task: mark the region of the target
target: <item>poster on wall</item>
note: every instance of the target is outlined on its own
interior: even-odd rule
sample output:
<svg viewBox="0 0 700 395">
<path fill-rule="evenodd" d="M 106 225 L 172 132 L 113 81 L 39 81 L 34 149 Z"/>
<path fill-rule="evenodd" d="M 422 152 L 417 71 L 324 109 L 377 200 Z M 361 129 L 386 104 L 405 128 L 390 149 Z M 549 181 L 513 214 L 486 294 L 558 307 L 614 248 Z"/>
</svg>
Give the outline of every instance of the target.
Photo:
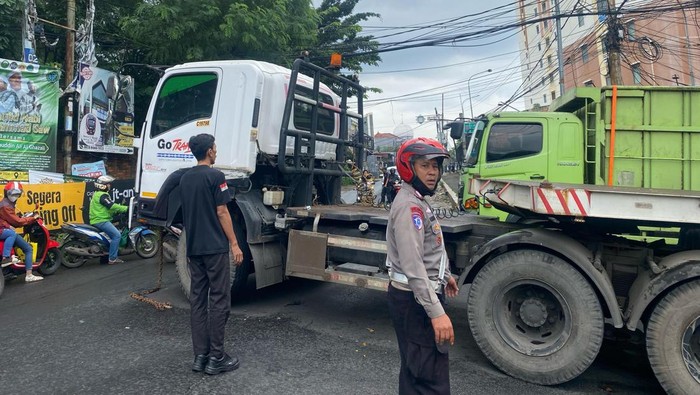
<svg viewBox="0 0 700 395">
<path fill-rule="evenodd" d="M 60 93 L 59 83 L 60 77 L 59 71 L 36 64 L 10 60 L 0 58 L 0 170 L 10 170 L 25 171 L 30 170 L 55 171 L 57 126 L 58 120 L 58 104 Z"/>
<path fill-rule="evenodd" d="M 101 176 L 107 174 L 107 173 L 104 161 L 103 160 L 95 162 L 89 163 L 75 164 L 71 166 L 71 175 L 83 177 L 96 178 Z"/>
<path fill-rule="evenodd" d="M 122 88 L 115 98 L 108 98 L 108 87 L 110 75 L 118 79 L 118 74 L 86 64 L 81 64 L 79 79 L 80 98 L 79 103 L 78 151 L 125 154 L 133 154 L 134 118 L 134 106 L 133 102 L 134 92 L 133 83 L 122 84 Z M 112 127 L 107 126 L 108 116 L 111 112 L 114 121 Z"/>
</svg>

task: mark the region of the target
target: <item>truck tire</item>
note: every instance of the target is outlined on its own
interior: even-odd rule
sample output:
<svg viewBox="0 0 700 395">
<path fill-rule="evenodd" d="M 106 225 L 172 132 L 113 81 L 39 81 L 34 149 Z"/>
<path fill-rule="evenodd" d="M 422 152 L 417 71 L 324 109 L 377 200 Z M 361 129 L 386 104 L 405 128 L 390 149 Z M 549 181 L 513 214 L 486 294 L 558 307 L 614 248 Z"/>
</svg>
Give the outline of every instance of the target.
<svg viewBox="0 0 700 395">
<path fill-rule="evenodd" d="M 246 256 L 250 256 L 250 251 L 246 254 L 247 244 L 240 244 L 240 237 L 236 237 L 239 239 L 239 245 L 243 249 L 244 257 L 244 261 L 240 266 L 236 266 L 231 259 L 230 265 L 231 285 L 231 294 L 232 302 L 236 300 L 236 297 L 240 297 L 245 288 L 252 263 Z M 186 297 L 189 299 L 190 293 L 190 276 L 186 251 L 186 231 L 183 229 L 179 239 L 177 252 L 176 265 L 177 272 L 181 287 Z"/>
<path fill-rule="evenodd" d="M 468 302 L 468 316 L 470 328 L 477 345 L 489 360 L 502 371 L 514 377 L 536 384 L 549 385 L 564 383 L 578 376 L 589 367 L 599 352 L 603 339 L 604 320 L 600 303 L 594 290 L 582 274 L 562 259 L 545 252 L 534 250 L 515 250 L 495 257 L 479 271 L 470 288 Z"/>
<path fill-rule="evenodd" d="M 700 303 L 700 281 L 696 280 L 679 286 L 663 298 L 654 309 L 647 327 L 647 353 L 652 368 L 658 380 L 666 392 L 670 394 L 687 394 L 700 392 Z"/>
</svg>

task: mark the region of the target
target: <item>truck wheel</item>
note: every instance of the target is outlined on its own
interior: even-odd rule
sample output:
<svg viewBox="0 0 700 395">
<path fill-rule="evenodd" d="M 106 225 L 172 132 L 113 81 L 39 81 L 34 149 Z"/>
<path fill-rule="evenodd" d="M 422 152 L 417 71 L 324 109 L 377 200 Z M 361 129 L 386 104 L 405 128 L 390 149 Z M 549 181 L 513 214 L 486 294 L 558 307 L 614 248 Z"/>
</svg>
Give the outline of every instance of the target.
<svg viewBox="0 0 700 395">
<path fill-rule="evenodd" d="M 682 285 L 672 291 L 662 299 L 654 309 L 649 321 L 647 329 L 647 348 L 648 358 L 658 380 L 666 392 L 670 394 L 683 394 L 695 392 L 700 388 L 700 303 L 700 281 L 694 281 Z"/>
<path fill-rule="evenodd" d="M 576 377 L 588 368 L 599 352 L 603 339 L 604 320 L 600 304 L 592 287 L 580 273 L 565 261 L 545 252 L 533 250 L 518 250 L 499 255 L 485 265 L 476 276 L 470 288 L 468 302 L 468 316 L 470 328 L 477 345 L 489 360 L 501 370 L 514 377 L 536 384 L 549 385 L 564 383 Z"/>
<path fill-rule="evenodd" d="M 246 255 L 247 245 L 239 244 L 242 248 L 246 247 L 243 251 L 244 255 L 244 261 L 240 266 L 236 266 L 231 260 L 230 266 L 231 270 L 231 296 L 233 302 L 236 297 L 241 295 L 245 287 L 250 272 L 249 268 L 253 263 L 245 256 L 249 256 L 250 252 Z M 190 292 L 190 276 L 186 252 L 186 231 L 183 229 L 179 239 L 177 252 L 176 267 L 181 287 L 185 295 L 189 300 Z"/>
</svg>

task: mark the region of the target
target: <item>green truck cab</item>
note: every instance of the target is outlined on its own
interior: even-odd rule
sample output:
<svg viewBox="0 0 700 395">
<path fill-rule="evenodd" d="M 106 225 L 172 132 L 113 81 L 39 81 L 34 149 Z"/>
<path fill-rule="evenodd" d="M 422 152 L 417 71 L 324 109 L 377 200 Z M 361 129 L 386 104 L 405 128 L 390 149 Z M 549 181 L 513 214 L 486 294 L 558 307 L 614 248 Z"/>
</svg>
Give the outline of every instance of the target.
<svg viewBox="0 0 700 395">
<path fill-rule="evenodd" d="M 552 103 L 549 112 L 504 112 L 488 114 L 475 120 L 472 128 L 452 128 L 451 137 L 460 139 L 464 150 L 464 171 L 461 184 L 462 205 L 468 209 L 479 209 L 479 214 L 496 215 L 505 220 L 506 214 L 485 206 L 479 207 L 468 192 L 469 182 L 472 178 L 542 181 L 644 188 L 686 190 L 700 190 L 700 89 L 695 87 L 635 87 L 574 88 Z"/>
</svg>

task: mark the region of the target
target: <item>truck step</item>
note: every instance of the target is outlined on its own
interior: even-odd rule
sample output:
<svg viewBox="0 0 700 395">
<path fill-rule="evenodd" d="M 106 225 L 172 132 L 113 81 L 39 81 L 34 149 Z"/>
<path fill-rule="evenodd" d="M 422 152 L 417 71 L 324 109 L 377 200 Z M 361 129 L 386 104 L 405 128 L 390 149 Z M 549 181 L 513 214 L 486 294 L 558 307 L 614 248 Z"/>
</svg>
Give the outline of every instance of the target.
<svg viewBox="0 0 700 395">
<path fill-rule="evenodd" d="M 345 272 L 366 275 L 371 276 L 379 273 L 379 267 L 352 263 L 345 263 L 335 267 L 335 270 Z"/>
</svg>

